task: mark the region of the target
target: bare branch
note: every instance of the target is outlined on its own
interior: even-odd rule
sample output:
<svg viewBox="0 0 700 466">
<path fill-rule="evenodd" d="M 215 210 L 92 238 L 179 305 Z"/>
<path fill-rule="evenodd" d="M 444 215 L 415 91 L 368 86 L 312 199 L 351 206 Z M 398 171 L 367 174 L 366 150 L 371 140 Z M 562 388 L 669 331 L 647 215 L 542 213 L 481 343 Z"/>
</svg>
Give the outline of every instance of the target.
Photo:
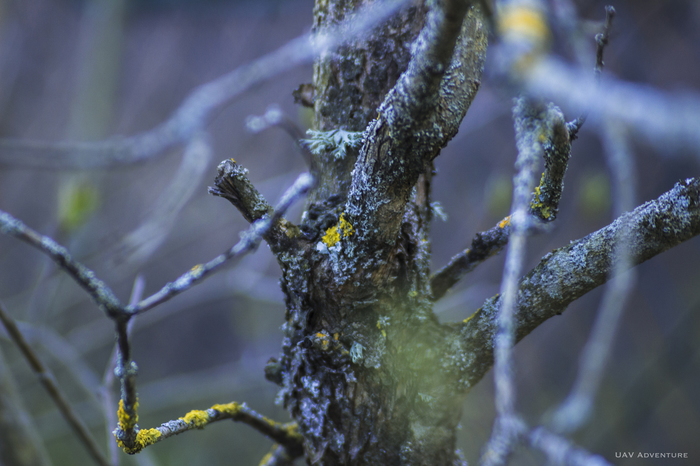
<svg viewBox="0 0 700 466">
<path fill-rule="evenodd" d="M 454 136 L 480 84 L 486 45 L 486 34 L 479 8 L 470 7 L 463 22 L 467 2 L 449 1 L 442 7 L 435 4 L 417 41 L 417 48 L 407 70 L 388 94 L 378 111 L 378 118 L 370 123 L 365 133 L 365 141 L 357 160 L 346 208 L 347 219 L 359 233 L 349 238 L 356 253 L 347 257 L 352 262 L 363 255 L 358 250 L 372 245 L 373 251 L 382 250 L 386 254 L 395 242 L 409 196 L 419 177 L 445 144 Z M 377 262 L 370 269 L 381 270 L 385 263 L 384 258 L 377 257 Z M 348 264 L 347 270 L 357 269 L 354 264 Z M 361 267 L 367 271 L 368 262 Z"/>
<path fill-rule="evenodd" d="M 156 428 L 139 430 L 131 443 L 127 443 L 119 438 L 119 431 L 115 432 L 120 446 L 129 454 L 134 454 L 139 452 L 144 448 L 160 441 L 187 431 L 197 429 L 202 429 L 211 423 L 222 420 L 229 419 L 247 424 L 281 445 L 295 458 L 303 453 L 302 435 L 298 433 L 296 423 L 283 424 L 275 422 L 253 411 L 244 404 L 233 402 L 222 405 L 215 405 L 206 410 L 197 410 L 191 411 L 179 419 L 167 422 Z"/>
<path fill-rule="evenodd" d="M 205 128 L 221 108 L 257 84 L 302 63 L 310 62 L 318 55 L 353 39 L 378 25 L 398 10 L 408 0 L 387 0 L 366 8 L 345 22 L 316 34 L 312 33 L 305 34 L 289 42 L 275 51 L 193 90 L 171 117 L 152 130 L 127 138 L 119 137 L 97 142 L 67 142 L 55 143 L 8 139 L 0 140 L 0 163 L 16 166 L 47 169 L 91 169 L 145 161 L 173 146 L 188 141 L 197 133 Z"/>
<path fill-rule="evenodd" d="M 97 464 L 104 466 L 111 466 L 100 450 L 96 442 L 83 422 L 74 411 L 66 397 L 58 386 L 52 373 L 47 369 L 27 342 L 13 320 L 0 303 L 0 319 L 8 333 L 32 369 L 38 375 L 39 380 L 61 412 L 64 417 Z"/>
<path fill-rule="evenodd" d="M 545 255 L 539 264 L 520 281 L 518 300 L 519 311 L 515 316 L 516 341 L 520 340 L 547 319 L 563 312 L 569 304 L 606 281 L 617 260 L 614 252 L 618 240 L 628 242 L 631 265 L 636 265 L 700 234 L 700 178 L 690 178 L 676 184 L 673 189 L 654 200 L 648 202 L 621 216 L 608 226 L 570 244 Z M 467 378 L 468 386 L 473 386 L 492 365 L 497 312 L 501 305 L 501 299 L 497 296 L 486 301 L 483 307 L 461 325 L 461 332 L 467 357 L 474 362 Z M 620 238 L 619 233 L 626 224 L 629 229 L 627 237 Z"/>
<path fill-rule="evenodd" d="M 72 258 L 66 248 L 58 244 L 50 238 L 42 235 L 28 227 L 22 222 L 0 209 L 0 233 L 16 237 L 48 255 L 57 265 L 68 273 L 81 287 L 87 291 L 100 308 L 111 318 L 122 316 L 122 305 L 108 286 L 101 280 L 95 276 L 94 272 Z"/>
<path fill-rule="evenodd" d="M 557 432 L 572 432 L 581 427 L 590 416 L 595 396 L 598 390 L 626 301 L 634 285 L 636 275 L 634 270 L 629 270 L 631 261 L 628 244 L 619 240 L 613 252 L 616 256 L 613 260 L 615 265 L 611 271 L 611 277 L 604 294 L 592 333 L 582 353 L 579 370 L 574 386 L 566 399 L 553 415 L 553 425 Z M 635 173 L 633 160 L 622 128 L 611 121 L 604 134 L 605 146 L 617 193 L 615 197 L 614 214 L 619 215 L 632 209 L 635 204 Z M 623 225 L 618 234 L 620 238 L 626 238 L 628 234 L 628 225 Z"/>
<path fill-rule="evenodd" d="M 616 12 L 613 6 L 605 6 L 606 14 L 606 19 L 603 27 L 603 31 L 595 36 L 596 46 L 596 61 L 594 69 L 594 77 L 599 83 L 600 81 L 604 65 L 603 57 L 605 47 L 608 45 L 610 33 L 612 29 L 612 23 Z M 587 119 L 587 112 L 584 112 L 575 120 L 566 125 L 568 129 L 572 140 L 576 138 L 578 132 Z"/>
<path fill-rule="evenodd" d="M 604 65 L 603 55 L 605 47 L 608 45 L 610 33 L 612 28 L 612 23 L 616 13 L 616 9 L 609 5 L 605 7 L 606 15 L 606 19 L 603 27 L 603 31 L 595 36 L 595 40 L 597 45 L 596 54 L 596 63 L 594 71 L 595 76 L 599 81 L 600 79 Z"/>
<path fill-rule="evenodd" d="M 549 105 L 546 111 L 545 120 L 541 135 L 544 141 L 542 145 L 545 167 L 539 186 L 535 187 L 535 192 L 529 206 L 530 215 L 540 221 L 553 222 L 556 218 L 563 189 L 563 180 L 571 153 L 571 139 L 561 111 L 555 106 Z M 472 241 L 471 247 L 454 256 L 448 264 L 431 277 L 432 299 L 438 301 L 445 293 L 468 273 L 485 260 L 499 253 L 508 242 L 511 232 L 509 216 L 488 231 L 478 233 Z"/>
<path fill-rule="evenodd" d="M 228 251 L 218 256 L 205 264 L 196 265 L 189 271 L 181 276 L 174 282 L 168 283 L 159 291 L 140 302 L 135 306 L 127 306 L 127 312 L 131 315 L 140 314 L 162 303 L 183 292 L 204 279 L 229 261 L 239 257 L 255 249 L 265 235 L 272 231 L 291 204 L 313 187 L 315 180 L 309 173 L 301 174 L 291 187 L 284 193 L 280 202 L 272 214 L 260 218 L 253 223 L 247 231 L 243 233 L 240 241 Z"/>
<path fill-rule="evenodd" d="M 510 450 L 510 444 L 517 439 L 515 400 L 516 396 L 513 375 L 512 349 L 515 338 L 515 324 L 514 315 L 517 311 L 517 289 L 525 254 L 526 236 L 529 217 L 528 211 L 530 194 L 539 157 L 544 153 L 540 136 L 545 132 L 547 123 L 546 110 L 521 97 L 516 102 L 513 110 L 518 154 L 516 161 L 517 174 L 514 179 L 513 200 L 511 210 L 511 227 L 512 231 L 507 252 L 500 293 L 502 301 L 497 318 L 497 331 L 493 344 L 494 357 L 495 403 L 498 417 L 486 449 L 494 453 L 486 464 L 499 464 L 504 462 L 504 457 Z"/>
<path fill-rule="evenodd" d="M 454 285 L 479 264 L 499 253 L 507 244 L 510 233 L 510 217 L 506 217 L 495 226 L 487 231 L 478 233 L 472 241 L 470 247 L 453 257 L 448 264 L 434 274 L 431 278 L 432 299 L 436 301 L 442 298 Z"/>
<path fill-rule="evenodd" d="M 218 175 L 215 180 L 216 187 L 209 187 L 209 193 L 229 200 L 240 212 L 247 221 L 252 223 L 264 217 L 273 213 L 273 208 L 247 177 L 248 170 L 237 164 L 235 160 L 229 159 L 221 162 L 217 168 Z"/>
</svg>

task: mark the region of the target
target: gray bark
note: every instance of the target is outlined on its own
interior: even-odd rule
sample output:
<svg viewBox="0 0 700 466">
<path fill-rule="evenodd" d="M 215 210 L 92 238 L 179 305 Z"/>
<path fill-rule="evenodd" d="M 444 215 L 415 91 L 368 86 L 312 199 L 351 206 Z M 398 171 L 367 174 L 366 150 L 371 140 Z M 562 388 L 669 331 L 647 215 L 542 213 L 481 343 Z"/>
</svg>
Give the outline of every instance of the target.
<svg viewBox="0 0 700 466">
<path fill-rule="evenodd" d="M 314 70 L 315 130 L 364 131 L 360 150 L 350 147 L 342 158 L 328 146 L 314 151 L 311 169 L 320 181 L 311 196 L 300 228 L 283 221 L 265 237 L 280 264 L 287 311 L 282 354 L 266 366 L 267 377 L 281 386 L 280 399 L 297 422 L 304 439 L 304 453 L 310 465 L 443 465 L 462 464 L 455 447 L 455 434 L 465 396 L 492 366 L 498 297 L 492 298 L 469 319 L 457 324 L 440 324 L 432 311 L 433 297 L 429 266 L 430 187 L 433 160 L 455 134 L 480 84 L 487 42 L 482 12 L 470 2 L 443 0 L 410 7 L 374 33 L 318 60 Z M 569 303 L 606 281 L 613 264 L 613 243 L 624 221 L 629 223 L 632 263 L 638 263 L 700 233 L 699 180 L 688 180 L 657 200 L 639 207 L 609 226 L 546 256 L 520 283 L 515 335 L 518 341 L 545 320 L 564 311 Z M 229 198 L 250 222 L 270 212 L 269 206 L 257 203 L 258 196 L 233 162 L 221 164 L 216 193 Z M 366 1 L 318 1 L 315 10 L 315 28 L 322 28 L 344 18 Z M 557 199 L 561 192 L 546 194 Z"/>
</svg>

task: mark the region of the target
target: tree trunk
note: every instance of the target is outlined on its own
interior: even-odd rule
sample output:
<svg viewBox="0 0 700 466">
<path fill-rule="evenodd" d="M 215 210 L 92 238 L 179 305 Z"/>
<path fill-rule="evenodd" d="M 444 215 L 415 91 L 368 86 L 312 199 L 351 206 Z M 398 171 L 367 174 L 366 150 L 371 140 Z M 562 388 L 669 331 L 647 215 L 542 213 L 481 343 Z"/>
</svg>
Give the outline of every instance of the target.
<svg viewBox="0 0 700 466">
<path fill-rule="evenodd" d="M 306 457 L 311 464 L 332 465 L 456 464 L 455 432 L 469 385 L 463 371 L 467 364 L 452 357 L 461 353 L 459 336 L 452 326 L 440 324 L 432 311 L 429 269 L 430 242 L 429 235 L 432 162 L 446 142 L 453 137 L 479 85 L 486 45 L 486 35 L 479 10 L 460 1 L 453 5 L 410 6 L 378 30 L 318 60 L 314 68 L 315 129 L 326 132 L 339 129 L 355 132 L 367 129 L 361 149 L 348 144 L 346 153 L 338 157 L 337 145 L 327 144 L 314 150 L 312 166 L 320 182 L 311 194 L 300 233 L 293 239 L 293 245 L 273 247 L 283 270 L 282 284 L 287 308 L 283 352 L 279 361 L 271 361 L 265 372 L 283 387 L 280 394 L 305 439 Z M 366 0 L 316 1 L 314 26 L 319 29 L 346 18 L 351 12 L 371 2 Z M 428 66 L 417 61 L 423 46 L 437 55 Z M 416 75 L 424 88 L 413 89 Z M 448 41 L 435 48 L 434 41 Z M 404 82 L 396 84 L 404 71 Z"/>
</svg>

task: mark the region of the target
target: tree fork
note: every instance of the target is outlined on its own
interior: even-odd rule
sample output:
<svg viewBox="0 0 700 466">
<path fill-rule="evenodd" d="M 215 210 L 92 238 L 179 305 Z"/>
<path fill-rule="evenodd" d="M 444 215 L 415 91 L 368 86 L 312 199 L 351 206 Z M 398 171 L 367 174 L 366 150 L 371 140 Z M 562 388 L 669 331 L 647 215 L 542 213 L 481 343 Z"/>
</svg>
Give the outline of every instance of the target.
<svg viewBox="0 0 700 466">
<path fill-rule="evenodd" d="M 306 459 L 312 464 L 327 465 L 459 464 L 455 449 L 455 433 L 466 391 L 453 361 L 453 328 L 440 325 L 432 311 L 429 266 L 430 185 L 433 159 L 456 132 L 479 86 L 487 41 L 480 10 L 464 1 L 444 1 L 410 6 L 372 34 L 318 60 L 314 68 L 315 130 L 363 131 L 367 127 L 361 149 L 351 149 L 340 159 L 329 150 L 315 152 L 312 167 L 320 183 L 311 195 L 301 230 L 303 239 L 287 251 L 274 251 L 284 273 L 281 281 L 287 308 L 283 349 L 280 360 L 272 359 L 266 368 L 267 377 L 283 386 L 279 396 L 297 423 L 304 439 Z M 317 1 L 314 26 L 321 28 L 343 19 L 367 2 Z"/>
</svg>

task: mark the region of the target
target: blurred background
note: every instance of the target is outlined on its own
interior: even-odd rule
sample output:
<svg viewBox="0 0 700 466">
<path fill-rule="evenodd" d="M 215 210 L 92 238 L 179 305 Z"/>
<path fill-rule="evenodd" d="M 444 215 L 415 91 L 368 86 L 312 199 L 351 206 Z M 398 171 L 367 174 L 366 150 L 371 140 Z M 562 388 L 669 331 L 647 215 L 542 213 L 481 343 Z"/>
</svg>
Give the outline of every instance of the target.
<svg viewBox="0 0 700 466">
<path fill-rule="evenodd" d="M 0 137 L 45 140 L 93 140 L 148 131 L 169 116 L 193 88 L 269 52 L 311 29 L 313 0 L 0 0 Z M 127 301 L 138 275 L 144 278 L 146 295 L 232 246 L 247 224 L 227 201 L 206 194 L 220 160 L 232 157 L 250 171 L 249 177 L 272 204 L 305 167 L 288 136 L 276 128 L 257 135 L 245 131 L 246 116 L 263 114 L 269 105 L 276 104 L 303 129 L 309 128 L 311 111 L 293 104 L 292 91 L 313 78 L 310 63 L 266 81 L 227 106 L 210 125 L 213 153 L 207 163 L 187 161 L 180 146 L 147 163 L 105 170 L 77 171 L 31 170 L 0 165 L 0 208 L 64 245 Z M 277 387 L 263 379 L 264 362 L 279 353 L 284 309 L 278 284 L 279 269 L 265 244 L 256 252 L 184 294 L 136 319 L 132 333 L 133 357 L 139 366 L 140 426 L 149 428 L 219 402 L 240 401 L 281 422 L 290 419 L 284 409 L 274 404 Z M 693 464 L 700 455 L 700 346 L 700 240 L 696 238 L 639 266 L 637 284 L 629 300 L 591 421 L 572 440 L 616 464 L 660 464 L 658 460 L 617 460 L 614 452 L 686 452 L 689 460 L 667 460 L 667 464 Z M 13 238 L 0 236 L 0 297 L 103 446 L 113 426 L 106 426 L 99 391 L 114 343 L 113 327 L 79 288 L 40 253 Z M 433 225 L 433 267 L 437 269 L 470 243 L 476 232 L 490 228 L 508 213 L 515 155 L 510 92 L 486 78 L 457 136 L 437 160 L 433 196 L 448 216 Z M 694 0 L 646 1 L 619 0 L 605 72 L 624 80 L 652 85 L 670 93 L 700 89 L 700 4 Z M 589 334 L 603 291 L 598 289 L 572 304 L 564 314 L 545 323 L 516 347 L 518 406 L 530 424 L 537 424 L 565 398 L 575 378 L 579 356 Z M 601 142 L 593 127 L 584 126 L 574 146 L 558 220 L 552 233 L 530 238 L 527 269 L 547 253 L 610 223 L 613 192 Z M 92 463 L 3 330 L 0 334 L 0 391 L 29 415 L 27 420 L 42 440 L 52 465 Z M 161 442 L 133 458 L 120 453 L 121 465 L 257 464 L 272 443 L 245 425 L 223 422 Z M 638 183 L 637 204 L 657 197 L 681 179 L 699 174 L 697 152 L 663 151 L 632 140 Z M 498 291 L 504 258 L 502 254 L 479 267 L 435 306 L 442 322 L 463 320 Z M 491 431 L 494 414 L 490 373 L 467 397 L 458 443 L 472 465 Z M 574 1 L 583 20 L 603 20 L 604 1 Z M 523 448 L 513 459 L 513 464 L 538 465 L 544 458 Z M 570 61 L 574 54 L 555 32 L 553 50 Z M 288 216 L 297 222 L 303 207 L 299 204 Z"/>
</svg>

